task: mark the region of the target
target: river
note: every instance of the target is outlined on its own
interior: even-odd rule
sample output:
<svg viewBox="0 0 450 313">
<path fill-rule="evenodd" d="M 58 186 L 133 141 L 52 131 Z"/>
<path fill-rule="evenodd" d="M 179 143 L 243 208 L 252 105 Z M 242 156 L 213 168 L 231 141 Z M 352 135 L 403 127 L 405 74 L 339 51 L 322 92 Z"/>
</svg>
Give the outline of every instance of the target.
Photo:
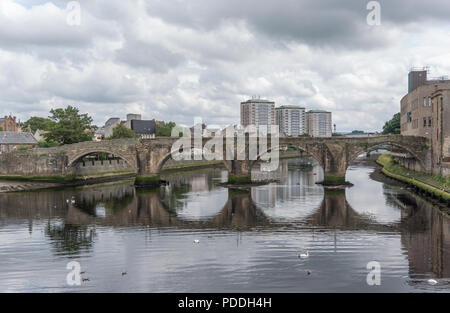
<svg viewBox="0 0 450 313">
<path fill-rule="evenodd" d="M 450 219 L 423 199 L 400 187 L 395 187 L 372 180 L 369 175 L 375 169 L 369 165 L 354 165 L 347 171 L 347 180 L 355 185 L 343 191 L 326 191 L 315 183 L 323 178 L 322 169 L 309 158 L 282 160 L 280 168 L 281 182 L 251 188 L 251 192 L 233 191 L 217 185 L 227 179 L 226 171 L 219 169 L 170 174 L 162 178 L 170 183 L 156 190 L 137 190 L 129 183 L 18 193 L 0 194 L 0 292 L 450 292 Z M 70 261 L 80 262 L 83 280 L 80 286 L 71 286 L 65 281 L 69 271 L 66 267 Z M 375 260 L 380 266 L 380 285 L 367 284 L 368 264 Z M 438 282 L 435 286 L 427 281 L 432 278 Z M 310 257 L 299 258 L 306 250 Z"/>
</svg>

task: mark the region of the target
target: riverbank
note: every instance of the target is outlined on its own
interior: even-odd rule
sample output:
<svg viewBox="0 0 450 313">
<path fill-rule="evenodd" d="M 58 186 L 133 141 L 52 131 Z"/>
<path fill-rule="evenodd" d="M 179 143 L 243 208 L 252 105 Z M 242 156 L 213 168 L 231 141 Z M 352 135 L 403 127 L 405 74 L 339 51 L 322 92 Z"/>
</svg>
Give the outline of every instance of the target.
<svg viewBox="0 0 450 313">
<path fill-rule="evenodd" d="M 381 168 L 381 173 L 387 177 L 406 184 L 414 188 L 419 194 L 423 194 L 428 197 L 434 198 L 444 202 L 448 205 L 450 205 L 450 188 L 449 190 L 450 180 L 437 176 L 433 176 L 428 174 L 409 170 L 396 163 L 394 159 L 388 154 L 382 154 L 376 162 Z"/>
</svg>

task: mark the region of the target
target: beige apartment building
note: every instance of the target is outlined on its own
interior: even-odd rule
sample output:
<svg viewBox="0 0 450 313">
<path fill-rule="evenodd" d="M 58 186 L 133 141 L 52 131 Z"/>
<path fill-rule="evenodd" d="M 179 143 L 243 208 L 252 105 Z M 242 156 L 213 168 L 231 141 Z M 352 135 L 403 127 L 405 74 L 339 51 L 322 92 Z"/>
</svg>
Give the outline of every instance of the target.
<svg viewBox="0 0 450 313">
<path fill-rule="evenodd" d="M 313 137 L 332 137 L 332 113 L 327 111 L 321 110 L 309 110 L 306 114 L 307 133 Z"/>
<path fill-rule="evenodd" d="M 275 102 L 262 99 L 258 98 L 253 98 L 253 99 L 242 102 L 240 107 L 241 125 L 245 127 L 249 125 L 253 125 L 258 126 L 264 125 L 268 126 L 271 125 L 275 125 Z"/>
<path fill-rule="evenodd" d="M 431 138 L 432 134 L 433 126 L 432 101 L 432 95 L 438 85 L 438 89 L 444 88 L 450 88 L 450 80 L 445 80 L 444 78 L 427 80 L 427 70 L 413 70 L 409 73 L 408 80 L 409 84 L 408 93 L 401 99 L 401 135 L 418 136 Z"/>
<path fill-rule="evenodd" d="M 305 108 L 298 106 L 288 105 L 284 105 L 286 106 L 281 106 L 275 109 L 276 115 L 276 124 L 279 125 L 279 131 L 286 136 L 300 136 L 306 133 L 306 120 Z"/>
</svg>

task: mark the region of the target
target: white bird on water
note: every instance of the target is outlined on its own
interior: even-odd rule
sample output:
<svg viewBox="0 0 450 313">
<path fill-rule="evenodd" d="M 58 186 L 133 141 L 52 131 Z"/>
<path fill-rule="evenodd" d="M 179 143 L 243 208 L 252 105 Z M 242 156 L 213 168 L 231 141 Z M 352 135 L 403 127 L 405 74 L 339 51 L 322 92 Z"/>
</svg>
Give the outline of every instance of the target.
<svg viewBox="0 0 450 313">
<path fill-rule="evenodd" d="M 309 251 L 304 252 L 306 253 L 299 253 L 298 252 L 297 257 L 300 258 L 304 259 L 309 257 Z"/>
<path fill-rule="evenodd" d="M 429 279 L 428 282 L 430 285 L 435 285 L 439 283 L 434 279 Z"/>
<path fill-rule="evenodd" d="M 194 241 L 195 244 L 198 244 L 199 242 L 198 238 L 197 240 L 196 238 Z"/>
</svg>

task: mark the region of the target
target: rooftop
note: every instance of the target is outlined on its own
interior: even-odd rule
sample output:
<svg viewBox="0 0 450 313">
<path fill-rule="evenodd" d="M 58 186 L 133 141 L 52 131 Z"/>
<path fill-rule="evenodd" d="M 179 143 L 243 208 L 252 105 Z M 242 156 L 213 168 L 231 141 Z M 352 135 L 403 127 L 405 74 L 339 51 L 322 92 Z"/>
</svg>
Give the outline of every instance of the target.
<svg viewBox="0 0 450 313">
<path fill-rule="evenodd" d="M 267 103 L 274 104 L 275 102 L 263 99 L 257 98 L 253 98 L 255 99 L 250 99 L 244 102 L 241 102 L 242 104 L 247 103 Z"/>
<path fill-rule="evenodd" d="M 120 118 L 110 118 L 105 122 L 105 126 L 110 126 L 114 124 L 115 124 L 120 121 Z"/>
<path fill-rule="evenodd" d="M 324 110 L 311 110 L 306 113 L 331 113 L 331 112 Z"/>
<path fill-rule="evenodd" d="M 25 132 L 17 132 L 1 131 L 0 134 L 0 144 L 9 145 L 20 144 L 27 145 L 31 144 L 32 145 L 37 145 L 38 143 L 36 139 L 32 136 L 32 134 Z"/>
<path fill-rule="evenodd" d="M 304 107 L 292 105 L 285 105 L 281 106 L 276 108 L 277 109 L 305 109 Z"/>
<path fill-rule="evenodd" d="M 154 120 L 131 120 L 131 129 L 137 134 L 154 134 L 155 132 L 156 124 Z"/>
</svg>

